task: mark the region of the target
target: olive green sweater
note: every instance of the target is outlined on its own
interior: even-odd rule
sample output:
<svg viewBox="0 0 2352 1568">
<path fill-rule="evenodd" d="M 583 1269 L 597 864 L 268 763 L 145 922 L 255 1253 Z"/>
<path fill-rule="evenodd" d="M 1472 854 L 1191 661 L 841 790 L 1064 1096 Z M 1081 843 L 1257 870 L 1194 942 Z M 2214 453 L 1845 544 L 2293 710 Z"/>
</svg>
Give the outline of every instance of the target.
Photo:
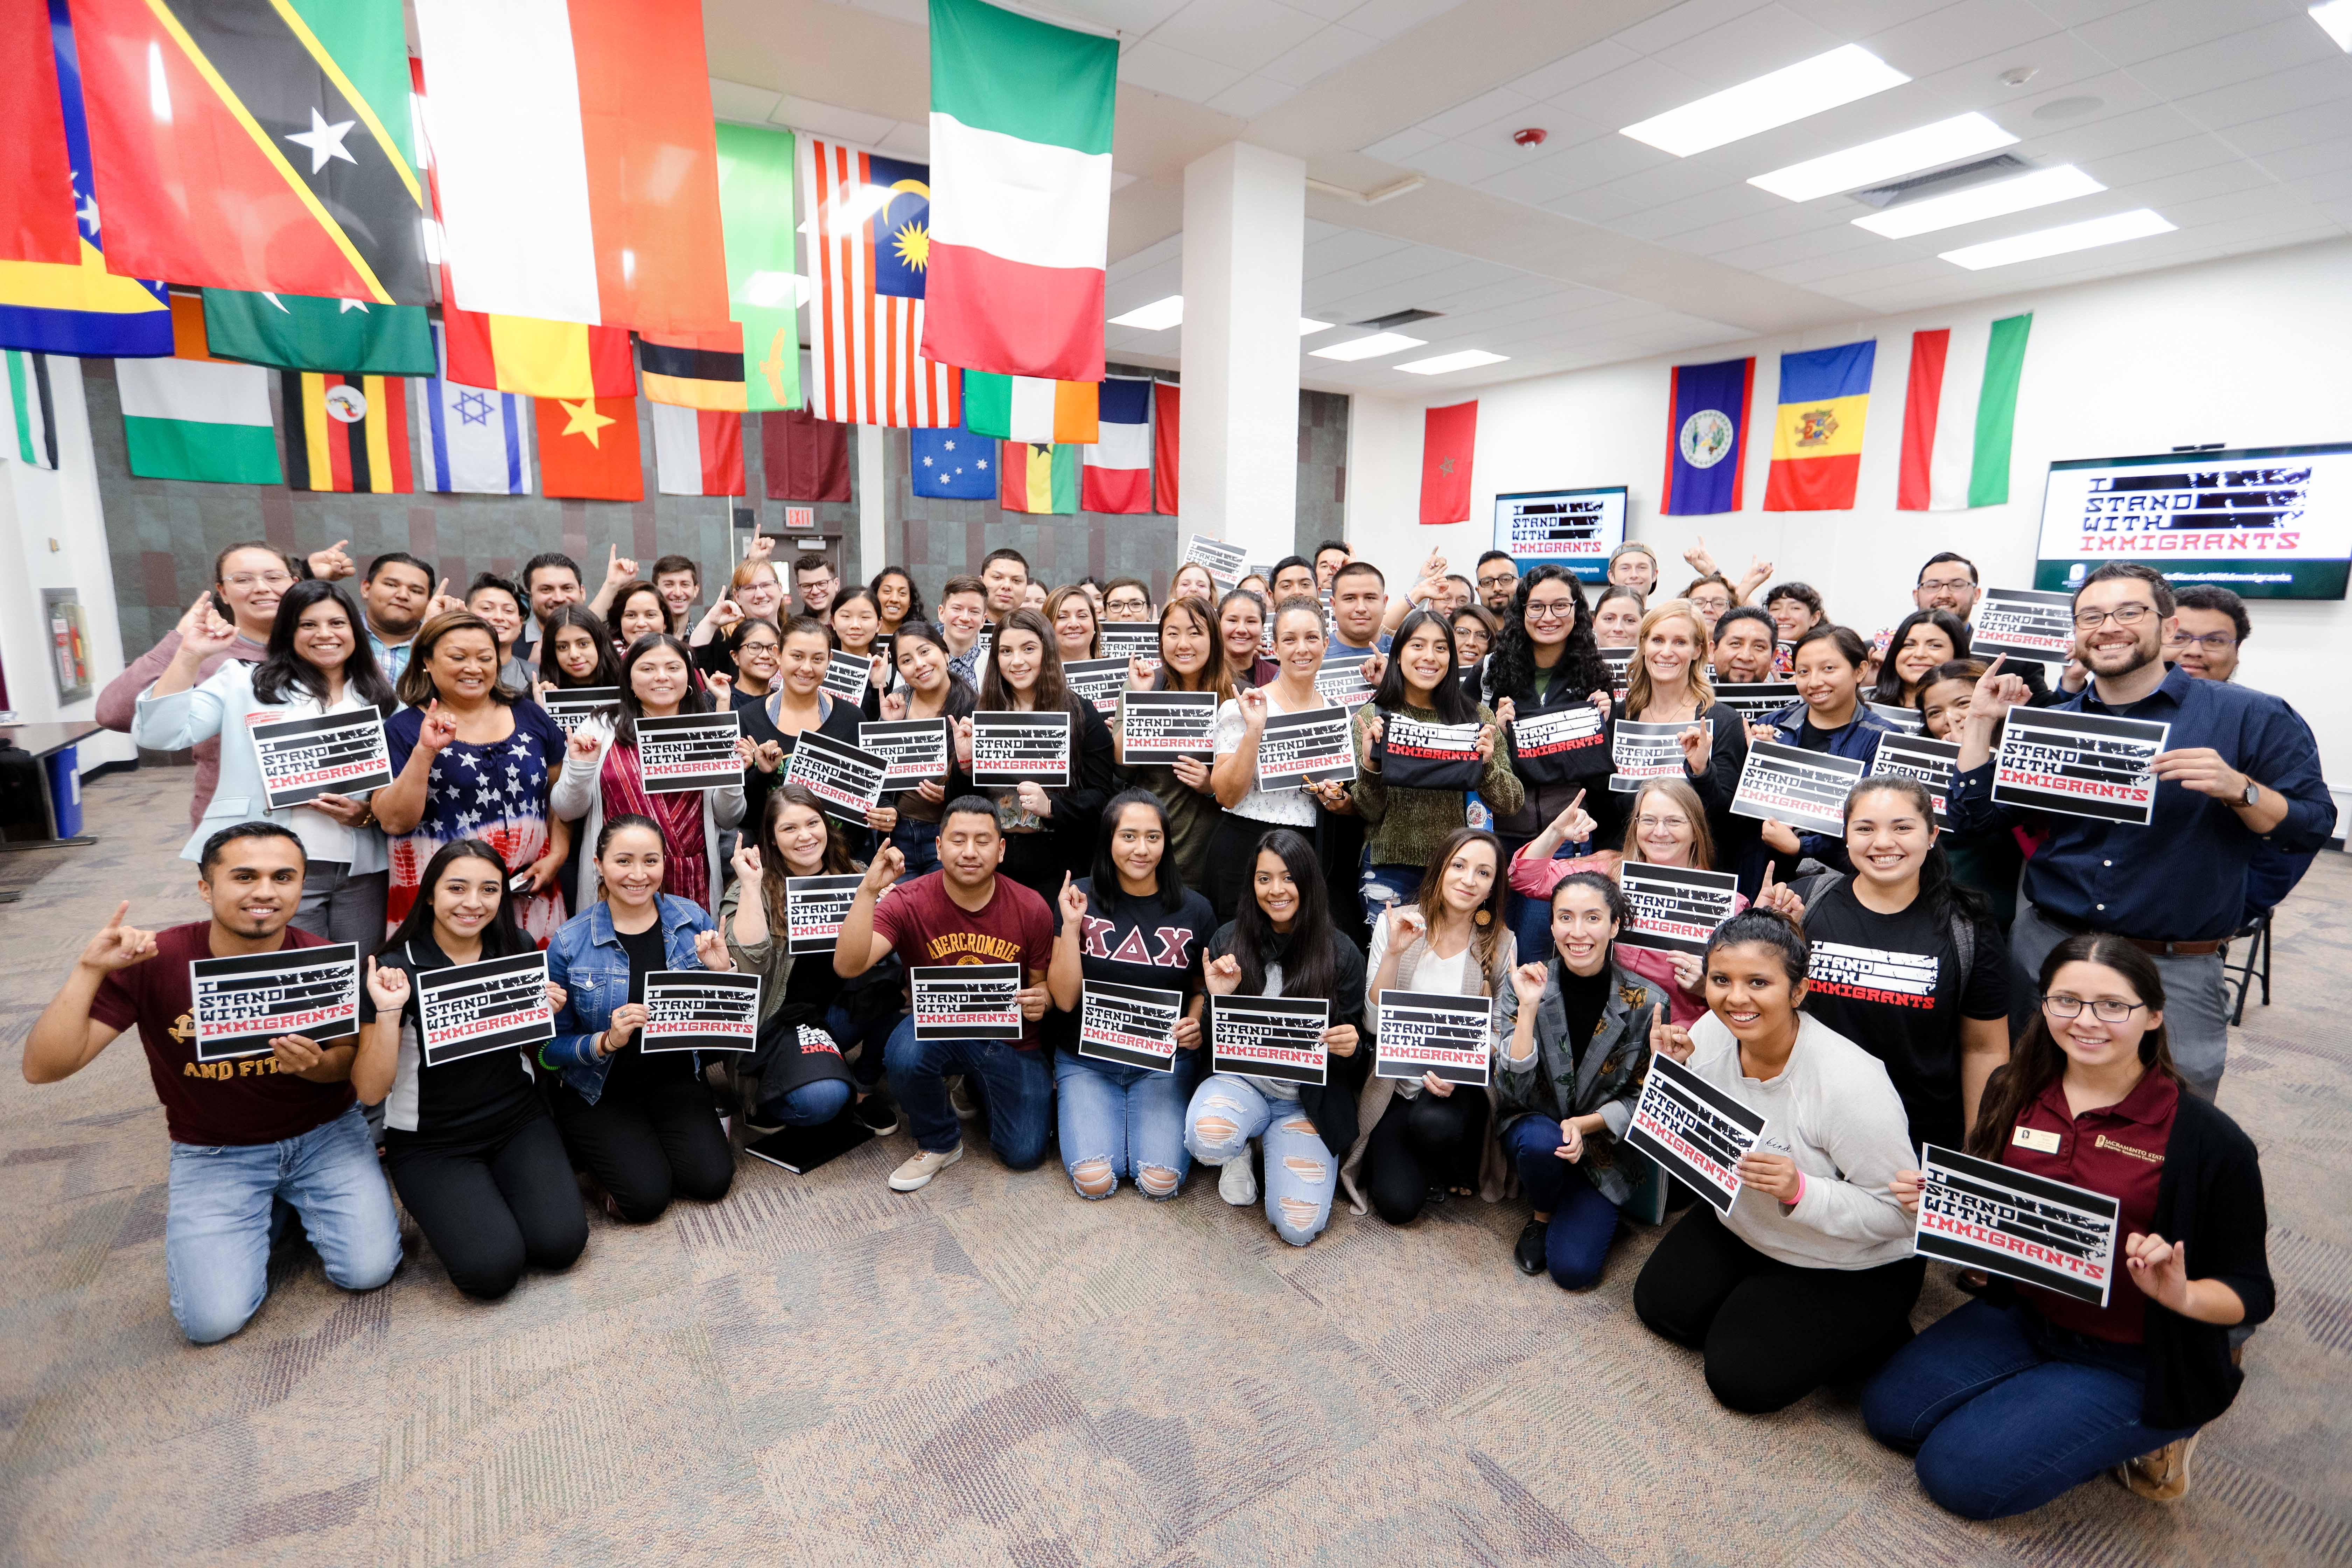
<svg viewBox="0 0 2352 1568">
<path fill-rule="evenodd" d="M 1454 832 L 1466 825 L 1465 792 L 1389 786 L 1364 766 L 1370 752 L 1369 724 L 1378 710 L 1369 701 L 1359 709 L 1351 724 L 1359 776 L 1350 788 L 1357 812 L 1365 823 L 1370 864 L 1423 867 Z M 1524 799 L 1524 786 L 1511 767 L 1512 757 L 1507 737 L 1498 735 L 1477 793 L 1496 817 L 1519 810 Z M 1409 717 L 1432 725 L 1443 721 L 1433 710 L 1409 706 L 1402 710 Z M 1482 724 L 1495 722 L 1490 708 L 1479 703 L 1476 715 Z"/>
</svg>

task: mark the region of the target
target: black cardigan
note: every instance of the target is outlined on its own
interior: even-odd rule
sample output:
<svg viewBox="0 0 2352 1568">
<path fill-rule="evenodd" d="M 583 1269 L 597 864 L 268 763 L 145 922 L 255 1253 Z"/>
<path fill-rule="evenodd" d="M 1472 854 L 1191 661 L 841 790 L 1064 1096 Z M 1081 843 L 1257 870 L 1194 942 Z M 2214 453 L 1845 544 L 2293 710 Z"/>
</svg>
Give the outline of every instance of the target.
<svg viewBox="0 0 2352 1568">
<path fill-rule="evenodd" d="M 1362 1026 L 1368 976 L 1364 954 L 1343 933 L 1332 932 L 1334 968 L 1330 1026 L 1351 1025 L 1359 1029 L 1359 1044 L 1352 1056 L 1328 1058 L 1326 1085 L 1298 1084 L 1300 1105 L 1335 1160 L 1344 1158 L 1358 1137 L 1357 1099 L 1369 1070 L 1371 1047 Z M 1204 963 L 1232 952 L 1235 926 L 1229 921 L 1213 934 L 1202 955 Z M 1282 937 L 1266 958 L 1281 963 L 1289 941 Z"/>
</svg>

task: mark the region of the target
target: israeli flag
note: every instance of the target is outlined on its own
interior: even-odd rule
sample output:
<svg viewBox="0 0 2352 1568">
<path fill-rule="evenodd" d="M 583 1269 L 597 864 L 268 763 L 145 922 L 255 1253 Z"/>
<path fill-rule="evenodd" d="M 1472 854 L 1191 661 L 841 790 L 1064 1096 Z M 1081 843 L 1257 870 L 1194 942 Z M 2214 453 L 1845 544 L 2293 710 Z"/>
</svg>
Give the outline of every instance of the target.
<svg viewBox="0 0 2352 1568">
<path fill-rule="evenodd" d="M 531 493 L 530 439 L 532 415 L 529 397 L 464 385 L 448 380 L 446 345 L 440 323 L 431 327 L 440 374 L 409 381 L 425 462 L 419 489 L 428 491 L 525 495 Z"/>
</svg>

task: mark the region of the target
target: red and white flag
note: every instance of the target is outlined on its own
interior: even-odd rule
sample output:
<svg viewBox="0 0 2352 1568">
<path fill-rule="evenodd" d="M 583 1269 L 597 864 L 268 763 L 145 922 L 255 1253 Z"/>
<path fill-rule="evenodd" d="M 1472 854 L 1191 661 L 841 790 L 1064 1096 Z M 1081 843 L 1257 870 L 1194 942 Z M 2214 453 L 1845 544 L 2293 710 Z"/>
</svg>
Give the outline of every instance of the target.
<svg viewBox="0 0 2352 1568">
<path fill-rule="evenodd" d="M 742 413 L 709 411 L 675 405 L 654 403 L 648 405 L 651 414 L 658 491 L 668 495 L 737 496 L 746 493 L 742 436 Z"/>
<path fill-rule="evenodd" d="M 939 427 L 960 424 L 957 371 L 920 354 L 925 303 L 920 297 L 877 290 L 876 217 L 887 210 L 891 187 L 876 184 L 872 156 L 799 133 L 797 186 L 805 218 L 806 262 L 813 284 L 809 318 L 810 371 L 803 388 L 808 414 L 816 420 L 902 427 Z M 919 230 L 899 239 L 909 249 L 928 249 L 928 232 Z M 894 277 L 916 270 L 911 257 L 893 264 Z"/>
<path fill-rule="evenodd" d="M 1153 383 L 1144 378 L 1106 377 L 1098 390 L 1098 441 L 1082 447 L 1080 509 L 1084 510 L 1117 514 L 1147 513 L 1152 510 L 1153 447 L 1150 421 Z"/>
</svg>

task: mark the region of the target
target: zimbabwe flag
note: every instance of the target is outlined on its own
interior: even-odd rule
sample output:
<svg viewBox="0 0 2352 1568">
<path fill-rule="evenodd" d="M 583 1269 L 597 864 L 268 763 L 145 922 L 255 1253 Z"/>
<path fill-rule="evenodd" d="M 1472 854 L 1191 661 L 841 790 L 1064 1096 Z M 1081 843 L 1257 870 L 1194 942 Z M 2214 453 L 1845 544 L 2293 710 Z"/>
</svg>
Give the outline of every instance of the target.
<svg viewBox="0 0 2352 1568">
<path fill-rule="evenodd" d="M 289 371 L 281 373 L 288 486 L 291 489 L 327 492 L 414 493 L 405 384 L 402 378 L 375 375 L 357 376 Z"/>
</svg>

